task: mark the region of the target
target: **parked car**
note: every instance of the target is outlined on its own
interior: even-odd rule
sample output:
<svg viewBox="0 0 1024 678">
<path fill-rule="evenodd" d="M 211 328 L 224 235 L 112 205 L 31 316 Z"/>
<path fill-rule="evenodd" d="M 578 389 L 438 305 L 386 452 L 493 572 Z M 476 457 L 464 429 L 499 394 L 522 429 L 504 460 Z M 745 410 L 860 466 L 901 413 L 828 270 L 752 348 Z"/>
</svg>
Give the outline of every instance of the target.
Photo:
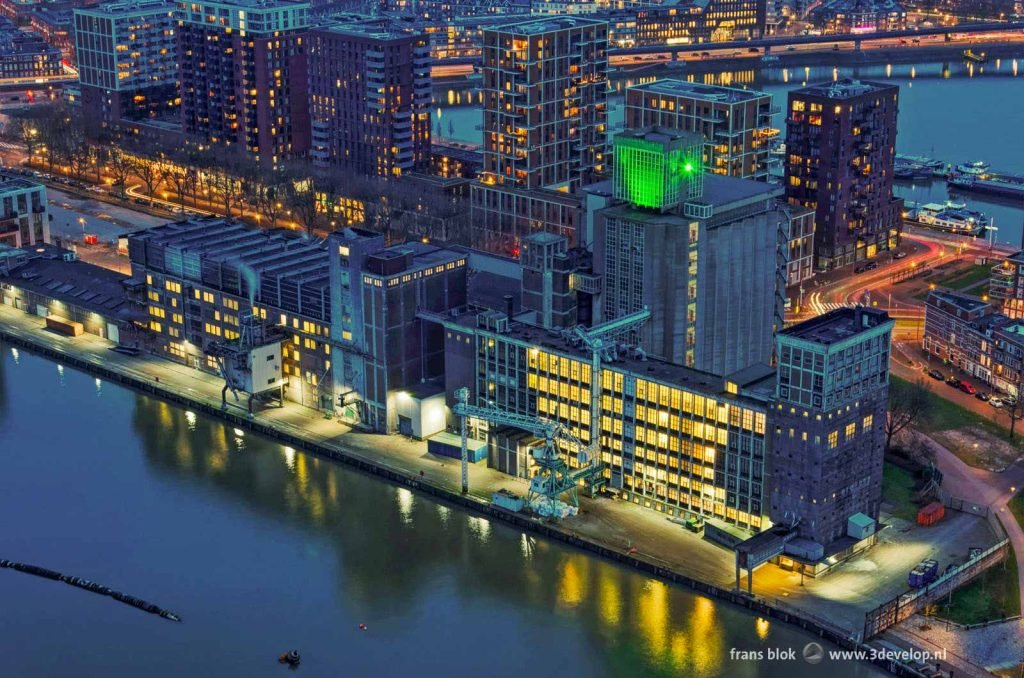
<svg viewBox="0 0 1024 678">
<path fill-rule="evenodd" d="M 989 401 L 991 396 L 987 393 L 979 391 L 974 394 L 977 399 L 985 402 Z"/>
<path fill-rule="evenodd" d="M 758 54 L 760 51 L 757 47 L 752 47 L 748 49 L 748 52 L 754 54 Z"/>
<path fill-rule="evenodd" d="M 961 381 L 958 386 L 960 390 L 969 395 L 975 395 L 977 391 L 971 384 L 965 381 Z"/>
<path fill-rule="evenodd" d="M 896 252 L 893 256 L 894 259 L 900 259 L 905 258 L 909 254 L 905 251 L 898 251 L 900 252 Z"/>
<path fill-rule="evenodd" d="M 134 199 L 135 204 L 145 205 L 149 204 L 149 199 L 139 197 Z"/>
<path fill-rule="evenodd" d="M 871 262 L 865 265 L 866 270 L 873 270 L 878 268 L 878 263 L 876 262 Z"/>
<path fill-rule="evenodd" d="M 940 381 L 945 380 L 944 374 L 938 370 L 934 369 L 928 372 L 928 376 L 932 378 Z"/>
<path fill-rule="evenodd" d="M 854 274 L 860 274 L 866 271 L 866 267 L 862 266 L 859 266 L 854 269 Z"/>
<path fill-rule="evenodd" d="M 959 388 L 960 383 L 960 379 L 953 375 L 952 375 L 947 378 L 945 383 L 950 386 Z"/>
<path fill-rule="evenodd" d="M 991 398 L 988 402 L 992 407 L 997 408 L 1002 408 L 1003 404 L 1002 400 L 998 398 Z"/>
<path fill-rule="evenodd" d="M 1017 401 L 1015 398 L 1008 396 L 1001 398 L 1004 407 L 1009 408 L 1013 408 L 1017 406 Z"/>
</svg>

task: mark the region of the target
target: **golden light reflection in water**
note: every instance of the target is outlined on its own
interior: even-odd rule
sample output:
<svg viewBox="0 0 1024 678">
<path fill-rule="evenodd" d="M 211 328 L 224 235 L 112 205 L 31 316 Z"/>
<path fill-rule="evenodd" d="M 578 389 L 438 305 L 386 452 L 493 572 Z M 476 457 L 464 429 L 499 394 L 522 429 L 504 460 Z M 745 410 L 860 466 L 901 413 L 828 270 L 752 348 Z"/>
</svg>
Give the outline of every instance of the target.
<svg viewBox="0 0 1024 678">
<path fill-rule="evenodd" d="M 757 617 L 755 624 L 755 628 L 758 638 L 762 640 L 766 640 L 769 632 L 770 624 L 768 620 L 760 617 Z"/>
<path fill-rule="evenodd" d="M 586 585 L 585 562 L 577 556 L 573 556 L 566 559 L 563 565 L 559 585 L 559 604 L 564 607 L 576 607 L 584 600 Z"/>
<path fill-rule="evenodd" d="M 616 572 L 606 565 L 602 564 L 599 575 L 598 602 L 600 618 L 607 627 L 617 627 L 621 619 L 622 606 L 620 582 Z"/>
<path fill-rule="evenodd" d="M 412 522 L 412 513 L 414 498 L 412 492 L 402 486 L 396 489 L 397 503 L 400 515 L 403 523 L 408 524 Z"/>
<path fill-rule="evenodd" d="M 669 613 L 668 604 L 668 588 L 665 584 L 653 579 L 649 579 L 644 582 L 642 591 L 637 598 L 638 602 L 637 610 L 638 614 L 637 625 L 641 633 L 646 640 L 652 654 L 656 656 L 662 655 L 666 648 L 668 636 Z"/>
</svg>

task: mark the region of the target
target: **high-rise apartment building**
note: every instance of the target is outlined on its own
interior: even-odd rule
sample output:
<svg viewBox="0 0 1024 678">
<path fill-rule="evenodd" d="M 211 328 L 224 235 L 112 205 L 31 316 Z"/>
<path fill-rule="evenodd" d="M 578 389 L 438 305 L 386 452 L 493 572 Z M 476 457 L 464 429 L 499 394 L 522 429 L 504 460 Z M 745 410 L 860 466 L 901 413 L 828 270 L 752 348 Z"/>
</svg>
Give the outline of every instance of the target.
<svg viewBox="0 0 1024 678">
<path fill-rule="evenodd" d="M 552 209 L 558 210 L 559 199 L 544 200 L 543 191 L 571 193 L 603 171 L 606 163 L 607 23 L 586 18 L 551 17 L 486 28 L 483 35 L 484 165 L 480 183 L 473 186 L 472 199 L 479 244 L 489 249 L 514 252 L 521 238 L 536 230 L 560 230 Z M 564 233 L 572 246 L 579 244 L 575 232 Z M 520 199 L 526 190 L 533 193 L 528 205 Z"/>
<path fill-rule="evenodd" d="M 82 105 L 86 118 L 103 126 L 118 128 L 124 123 L 179 115 L 178 69 L 175 5 L 172 0 L 125 0 L 74 10 L 74 36 L 82 98 Z"/>
<path fill-rule="evenodd" d="M 788 96 L 785 171 L 786 196 L 789 202 L 815 210 L 815 252 L 817 269 L 834 269 L 873 257 L 878 253 L 898 246 L 900 237 L 902 200 L 894 197 L 892 191 L 899 86 L 845 79 L 793 90 Z"/>
<path fill-rule="evenodd" d="M 859 513 L 877 522 L 880 503 L 886 415 L 888 404 L 890 339 L 894 324 L 885 312 L 863 307 L 839 309 L 783 330 L 778 335 L 778 370 L 772 451 L 768 461 L 770 492 L 769 515 L 774 524 L 794 529 L 800 537 L 826 546 L 848 535 L 850 518 Z"/>
<path fill-rule="evenodd" d="M 593 268 L 604 278 L 600 305 L 604 322 L 647 308 L 652 316 L 640 331 L 640 344 L 650 356 L 718 375 L 727 375 L 757 363 L 770 364 L 774 347 L 772 331 L 782 325 L 784 276 L 790 217 L 778 203 L 783 189 L 763 182 L 700 173 L 701 137 L 663 129 L 626 131 L 615 136 L 615 197 L 623 202 L 597 212 Z"/>
<path fill-rule="evenodd" d="M 485 181 L 525 188 L 560 187 L 576 188 L 602 170 L 604 165 L 607 86 L 607 23 L 595 20 L 561 17 L 530 20 L 487 29 L 484 33 L 483 70 L 484 120 L 483 124 Z"/>
<path fill-rule="evenodd" d="M 183 132 L 202 143 L 224 145 L 237 144 L 269 165 L 305 153 L 309 146 L 309 103 L 307 94 L 306 33 L 308 26 L 309 3 L 301 0 L 204 0 L 200 2 L 178 2 L 178 58 L 180 66 Z"/>
<path fill-rule="evenodd" d="M 48 212 L 48 205 L 45 186 L 14 175 L 0 174 L 0 243 L 17 249 L 50 242 L 50 228 Z"/>
<path fill-rule="evenodd" d="M 312 134 L 311 157 L 316 164 L 349 168 L 365 174 L 393 176 L 426 169 L 430 162 L 431 137 L 430 116 L 431 88 L 429 43 L 426 34 L 367 22 L 323 27 L 311 31 L 308 40 L 309 93 Z"/>
<path fill-rule="evenodd" d="M 1011 318 L 1017 319 L 1024 318 L 1024 250 L 1011 254 L 992 268 L 989 287 L 989 295 L 1002 313 Z"/>
<path fill-rule="evenodd" d="M 666 79 L 631 87 L 626 90 L 625 105 L 625 125 L 628 130 L 646 127 L 662 127 L 697 133 L 704 137 L 703 166 L 708 173 L 767 180 L 772 159 L 768 145 L 772 115 L 778 110 L 772 106 L 772 95 L 752 90 Z"/>
</svg>

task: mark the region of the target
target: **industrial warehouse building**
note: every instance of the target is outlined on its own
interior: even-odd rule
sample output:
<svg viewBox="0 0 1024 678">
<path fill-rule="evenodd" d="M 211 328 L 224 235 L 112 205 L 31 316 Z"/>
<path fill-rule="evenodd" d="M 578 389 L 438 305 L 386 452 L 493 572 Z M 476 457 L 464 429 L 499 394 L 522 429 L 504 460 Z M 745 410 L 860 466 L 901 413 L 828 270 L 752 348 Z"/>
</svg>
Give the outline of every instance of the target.
<svg viewBox="0 0 1024 678">
<path fill-rule="evenodd" d="M 136 347 L 144 341 L 145 308 L 140 302 L 142 291 L 139 283 L 120 273 L 78 261 L 74 253 L 52 246 L 42 246 L 29 249 L 11 248 L 0 244 L 0 300 L 3 304 L 43 318 L 53 316 L 81 324 L 83 331 L 105 338 L 118 345 Z"/>
</svg>

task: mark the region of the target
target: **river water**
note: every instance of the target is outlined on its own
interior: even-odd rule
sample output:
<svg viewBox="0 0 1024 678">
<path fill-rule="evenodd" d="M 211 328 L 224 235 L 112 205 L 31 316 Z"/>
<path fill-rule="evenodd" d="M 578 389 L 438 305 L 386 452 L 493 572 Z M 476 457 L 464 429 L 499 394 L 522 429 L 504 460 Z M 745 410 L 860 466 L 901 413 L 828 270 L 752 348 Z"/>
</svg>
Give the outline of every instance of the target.
<svg viewBox="0 0 1024 678">
<path fill-rule="evenodd" d="M 900 85 L 897 152 L 912 155 L 922 155 L 953 163 L 984 160 L 995 170 L 1024 174 L 1024 57 L 973 65 L 958 60 L 933 63 L 839 67 L 828 64 L 813 68 L 766 68 L 693 74 L 682 68 L 651 67 L 618 73 L 610 82 L 614 92 L 609 99 L 609 127 L 613 131 L 621 127 L 624 113 L 622 93 L 626 87 L 664 77 L 755 89 L 773 94 L 782 111 L 775 117 L 774 126 L 785 132 L 785 108 L 787 91 L 805 85 L 847 77 L 886 82 Z M 469 144 L 482 143 L 480 93 L 459 87 L 435 91 L 434 134 Z M 994 240 L 1021 246 L 1024 206 L 965 193 L 962 197 L 971 207 L 994 217 L 996 230 Z M 944 181 L 896 184 L 897 195 L 919 202 L 942 202 L 949 197 Z"/>
<path fill-rule="evenodd" d="M 304 655 L 300 673 L 310 676 L 800 676 L 861 677 L 882 675 L 869 666 L 829 661 L 813 667 L 798 657 L 810 637 L 779 622 L 771 622 L 571 549 L 533 537 L 265 439 L 5 345 L 0 349 L 0 557 L 40 565 L 104 584 L 169 609 L 183 617 L 179 625 L 91 593 L 10 570 L 0 570 L 2 676 L 267 676 L 284 674 L 276 655 L 295 646 Z M 731 661 L 729 649 L 796 648 L 798 660 L 784 663 Z"/>
</svg>

